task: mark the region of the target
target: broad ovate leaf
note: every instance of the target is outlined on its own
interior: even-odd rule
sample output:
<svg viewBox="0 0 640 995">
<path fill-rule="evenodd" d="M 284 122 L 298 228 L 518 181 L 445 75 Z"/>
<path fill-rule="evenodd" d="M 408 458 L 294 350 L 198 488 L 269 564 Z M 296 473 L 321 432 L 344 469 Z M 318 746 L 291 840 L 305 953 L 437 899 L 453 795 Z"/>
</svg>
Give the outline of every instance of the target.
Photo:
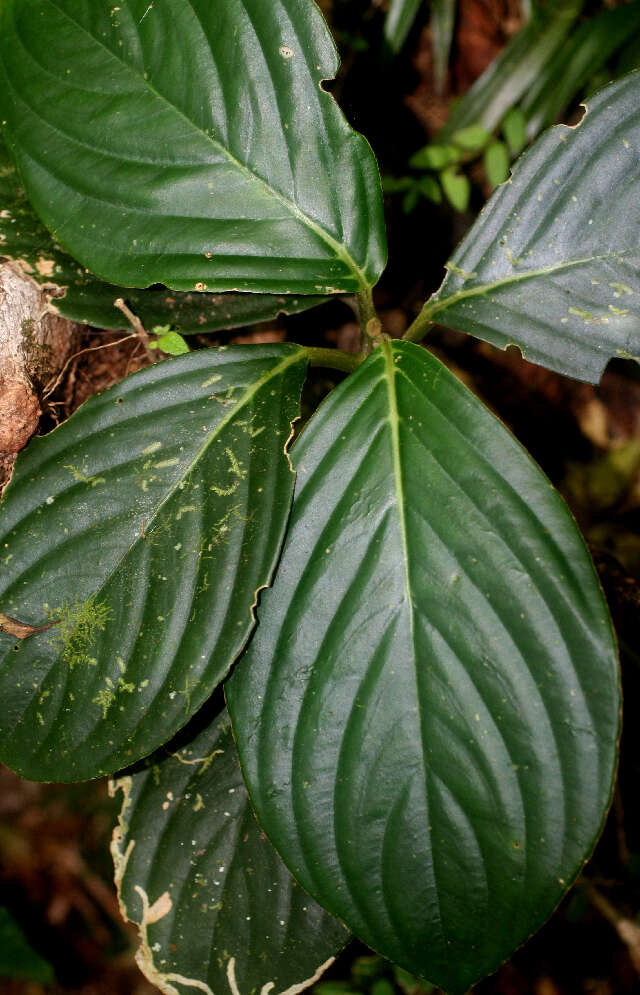
<svg viewBox="0 0 640 995">
<path fill-rule="evenodd" d="M 152 757 L 145 766 L 112 782 L 112 791 L 123 791 L 123 806 L 111 845 L 122 914 L 139 926 L 141 943 L 136 960 L 147 978 L 167 995 L 188 995 L 195 988 L 210 995 L 247 995 L 271 990 L 276 995 L 293 995 L 315 982 L 350 938 L 349 933 L 298 886 L 260 829 L 248 803 L 227 713 L 223 714 L 181 748 Z"/>
<path fill-rule="evenodd" d="M 363 941 L 401 966 L 452 993 L 462 993 L 507 958 L 548 917 L 591 853 L 609 804 L 615 767 L 620 705 L 616 648 L 608 612 L 589 556 L 566 505 L 514 438 L 436 358 L 409 343 L 386 343 L 332 393 L 302 434 L 292 453 L 297 479 L 291 522 L 273 587 L 263 598 L 255 637 L 225 687 L 241 761 L 258 820 L 298 881 Z"/>
<path fill-rule="evenodd" d="M 306 371 L 306 351 L 293 345 L 269 345 L 198 351 L 154 365 L 93 398 L 50 435 L 34 440 L 17 462 L 0 510 L 0 713 L 0 759 L 22 775 L 35 780 L 77 780 L 110 773 L 154 751 L 186 723 L 228 671 L 252 630 L 258 589 L 268 583 L 280 549 L 290 507 L 294 477 L 285 451 Z M 34 630 L 17 629 L 15 621 Z"/>
<path fill-rule="evenodd" d="M 322 82 L 335 76 L 338 66 L 336 50 L 322 15 L 312 0 L 127 0 L 115 5 L 106 0 L 7 0 L 0 8 L 0 112 L 6 140 L 35 209 L 57 240 L 92 272 L 113 284 L 142 287 L 161 282 L 173 289 L 317 294 L 364 291 L 377 281 L 385 262 L 385 240 L 381 191 L 376 161 L 365 139 L 352 130 Z"/>
<path fill-rule="evenodd" d="M 439 292 L 426 304 L 416 329 L 429 319 L 477 336 L 501 347 L 516 343 L 528 360 L 590 383 L 598 381 L 610 357 L 636 358 L 640 353 L 640 72 L 635 72 L 601 91 L 589 101 L 585 116 L 577 128 L 557 127 L 544 134 L 516 165 L 511 181 L 499 188 L 447 266 L 449 271 Z"/>
<path fill-rule="evenodd" d="M 0 134 L 0 257 L 12 260 L 40 284 L 50 288 L 52 297 L 49 306 L 68 319 L 103 329 L 117 330 L 129 328 L 129 321 L 115 304 L 116 300 L 123 299 L 148 330 L 168 323 L 181 334 L 207 333 L 240 327 L 286 314 L 301 312 L 321 303 L 328 298 L 312 295 L 304 296 L 240 293 L 173 292 L 161 287 L 140 290 L 115 286 L 99 280 L 62 250 L 36 216 L 24 193 Z"/>
</svg>

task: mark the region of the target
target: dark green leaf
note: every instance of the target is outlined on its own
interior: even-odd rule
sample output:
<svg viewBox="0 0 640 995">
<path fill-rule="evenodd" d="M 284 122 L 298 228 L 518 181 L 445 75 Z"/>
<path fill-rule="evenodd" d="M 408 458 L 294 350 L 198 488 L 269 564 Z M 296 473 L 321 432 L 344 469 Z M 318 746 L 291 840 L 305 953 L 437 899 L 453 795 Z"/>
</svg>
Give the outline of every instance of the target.
<svg viewBox="0 0 640 995">
<path fill-rule="evenodd" d="M 470 182 L 466 174 L 458 172 L 452 167 L 443 171 L 440 175 L 440 181 L 445 195 L 450 204 L 458 211 L 464 211 L 468 208 L 471 192 L 471 187 Z"/>
<path fill-rule="evenodd" d="M 375 284 L 385 264 L 385 240 L 380 183 L 375 159 L 367 142 L 350 127 L 321 81 L 335 77 L 339 61 L 328 29 L 313 0 L 228 0 L 223 4 L 200 0 L 124 0 L 117 6 L 105 0 L 6 0 L 0 7 L 0 117 L 6 122 L 5 137 L 35 209 L 60 243 L 95 274 L 112 283 L 140 287 L 161 283 L 178 290 L 240 291 L 317 294 L 358 291 Z"/>
<path fill-rule="evenodd" d="M 157 325 L 169 323 L 182 334 L 207 333 L 238 327 L 275 317 L 281 313 L 296 313 L 318 305 L 328 298 L 320 296 L 297 297 L 266 294 L 230 293 L 220 294 L 170 292 L 166 289 L 132 290 L 104 283 L 88 272 L 60 248 L 38 219 L 25 196 L 0 135 L 0 255 L 11 258 L 40 283 L 55 288 L 56 298 L 49 304 L 66 318 L 100 328 L 118 330 L 129 327 L 127 320 L 113 302 L 122 297 L 148 330 Z"/>
<path fill-rule="evenodd" d="M 455 132 L 469 125 L 482 125 L 488 132 L 493 132 L 509 109 L 517 104 L 556 52 L 560 49 L 584 6 L 584 0 L 555 0 L 536 8 L 532 17 L 474 84 L 454 106 L 447 122 L 439 134 L 438 139 L 449 141 Z"/>
<path fill-rule="evenodd" d="M 500 141 L 494 141 L 486 148 L 483 158 L 483 164 L 488 181 L 491 187 L 495 188 L 505 181 L 509 177 L 510 159 L 508 149 L 504 143 Z"/>
<path fill-rule="evenodd" d="M 28 941 L 19 925 L 10 914 L 6 908 L 0 906 L 0 978 L 6 978 L 31 981 L 45 985 L 52 984 L 54 980 L 54 973 L 51 965 L 36 952 Z"/>
<path fill-rule="evenodd" d="M 241 327 L 274 318 L 279 315 L 300 313 L 325 302 L 327 297 L 239 293 L 226 292 L 222 294 L 175 292 L 163 288 L 142 290 L 123 288 L 103 283 L 85 273 L 85 282 L 69 285 L 64 297 L 53 302 L 60 313 L 71 320 L 105 329 L 118 330 L 129 327 L 121 311 L 114 307 L 114 300 L 122 298 L 148 329 L 168 322 L 183 335 L 212 333 Z"/>
<path fill-rule="evenodd" d="M 257 589 L 269 582 L 286 526 L 294 480 L 284 448 L 297 415 L 306 365 L 306 351 L 296 346 L 270 345 L 196 351 L 139 372 L 89 401 L 49 436 L 34 440 L 18 460 L 0 508 L 0 613 L 37 627 L 51 626 L 20 641 L 0 632 L 0 759 L 33 780 L 77 780 L 112 772 L 153 751 L 182 727 L 225 675 L 251 632 Z"/>
<path fill-rule="evenodd" d="M 578 128 L 557 127 L 544 134 L 514 167 L 512 181 L 499 189 L 454 255 L 442 287 L 424 308 L 422 316 L 478 336 L 501 347 L 516 343 L 528 359 L 572 377 L 597 383 L 610 356 L 637 357 L 640 353 L 640 71 L 604 89 L 591 100 L 584 120 Z"/>
<path fill-rule="evenodd" d="M 412 27 L 423 0 L 391 0 L 384 30 L 385 37 L 392 51 L 397 53 L 401 48 Z"/>
<path fill-rule="evenodd" d="M 344 927 L 324 912 L 295 882 L 258 827 L 248 802 L 226 711 L 207 728 L 179 750 L 152 758 L 145 768 L 112 782 L 112 790 L 123 790 L 124 801 L 112 848 L 122 914 L 140 926 L 141 945 L 136 960 L 147 978 L 163 992 L 184 995 L 196 988 L 206 993 L 256 993 L 272 987 L 275 992 L 293 995 L 314 982 L 350 938 Z"/>
<path fill-rule="evenodd" d="M 485 407 L 436 358 L 409 343 L 386 343 L 333 392 L 303 432 L 291 455 L 298 474 L 291 521 L 274 585 L 261 602 L 258 627 L 226 690 L 246 782 L 260 823 L 300 883 L 374 950 L 450 992 L 460 993 L 498 965 L 544 921 L 581 869 L 599 833 L 611 796 L 619 728 L 619 683 L 615 640 L 597 576 L 569 510 L 527 454 Z"/>
</svg>

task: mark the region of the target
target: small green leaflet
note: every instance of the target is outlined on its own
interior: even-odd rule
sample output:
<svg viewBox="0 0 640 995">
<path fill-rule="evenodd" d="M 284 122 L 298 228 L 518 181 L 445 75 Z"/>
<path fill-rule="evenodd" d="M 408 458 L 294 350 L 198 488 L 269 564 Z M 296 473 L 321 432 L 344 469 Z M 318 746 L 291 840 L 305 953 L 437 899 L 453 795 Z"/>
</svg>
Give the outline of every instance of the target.
<svg viewBox="0 0 640 995">
<path fill-rule="evenodd" d="M 52 434 L 34 440 L 19 458 L 0 508 L 0 614 L 44 630 L 19 640 L 0 630 L 0 759 L 19 773 L 33 780 L 79 780 L 111 773 L 152 752 L 183 726 L 223 679 L 245 643 L 254 624 L 253 609 L 259 588 L 268 583 L 278 556 L 290 508 L 294 479 L 285 450 L 298 409 L 307 365 L 306 350 L 292 345 L 255 345 L 196 351 L 143 370 L 90 400 Z"/>
<path fill-rule="evenodd" d="M 162 750 L 137 771 L 124 774 L 111 784 L 112 791 L 123 791 L 123 807 L 111 847 L 122 914 L 139 925 L 141 944 L 136 960 L 149 981 L 170 995 L 188 995 L 195 987 L 209 995 L 241 995 L 273 989 L 275 995 L 294 994 L 316 981 L 351 937 L 342 925 L 330 917 L 297 885 L 259 827 L 249 805 L 227 715 L 225 711 L 201 732 L 187 737 L 187 744 Z"/>
<path fill-rule="evenodd" d="M 154 334 L 158 336 L 157 339 L 149 343 L 149 348 L 153 350 L 157 349 L 166 354 L 174 356 L 183 355 L 190 351 L 189 346 L 181 335 L 174 331 L 170 330 L 169 326 L 159 326 L 153 329 Z"/>
</svg>

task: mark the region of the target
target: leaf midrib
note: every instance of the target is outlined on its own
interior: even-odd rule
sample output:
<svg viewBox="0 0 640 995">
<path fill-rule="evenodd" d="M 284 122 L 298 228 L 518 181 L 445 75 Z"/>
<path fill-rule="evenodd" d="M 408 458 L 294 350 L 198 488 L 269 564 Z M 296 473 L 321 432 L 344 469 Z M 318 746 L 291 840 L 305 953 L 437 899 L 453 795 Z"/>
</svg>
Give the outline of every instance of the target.
<svg viewBox="0 0 640 995">
<path fill-rule="evenodd" d="M 413 661 L 417 688 L 419 684 L 415 647 L 415 633 L 412 588 L 409 566 L 409 549 L 406 514 L 406 501 L 401 456 L 401 447 L 399 430 L 400 424 L 396 385 L 396 368 L 391 340 L 385 339 L 381 347 L 384 357 L 389 407 L 388 421 L 390 428 L 394 483 L 395 501 L 400 532 L 402 551 L 406 600 L 409 619 L 410 640 L 413 651 Z M 419 694 L 416 694 L 420 718 L 421 736 L 423 729 L 423 712 Z"/>
<path fill-rule="evenodd" d="M 409 619 L 410 640 L 413 653 L 412 659 L 416 688 L 416 698 L 420 730 L 420 738 L 423 757 L 423 765 L 425 804 L 429 805 L 429 793 L 428 770 L 424 758 L 427 752 L 426 735 L 426 718 L 420 691 L 420 676 L 416 648 L 414 610 L 409 562 L 409 550 L 406 513 L 406 502 L 401 457 L 401 447 L 399 431 L 400 421 L 397 399 L 396 376 L 399 372 L 394 361 L 393 347 L 390 340 L 384 339 L 381 347 L 384 357 L 389 403 L 389 422 L 391 430 L 393 466 L 397 509 L 400 528 L 404 568 L 405 586 Z M 434 894 L 437 900 L 439 921 L 441 921 L 440 900 L 434 869 Z"/>
<path fill-rule="evenodd" d="M 476 285 L 466 290 L 459 290 L 445 298 L 435 297 L 426 303 L 421 314 L 422 318 L 428 319 L 433 315 L 447 309 L 462 300 L 478 296 L 482 296 L 488 292 L 528 280 L 546 276 L 582 265 L 589 264 L 598 261 L 607 261 L 613 258 L 620 259 L 630 252 L 639 251 L 635 246 L 627 249 L 565 261 L 547 267 L 526 271 L 519 274 L 515 273 L 495 281 Z M 451 275 L 455 275 L 455 270 L 448 270 L 446 280 Z"/>
<path fill-rule="evenodd" d="M 137 73 L 111 50 L 72 17 L 53 0 L 45 0 L 49 4 L 95 44 L 102 48 L 106 53 L 149 90 L 157 99 L 161 101 L 186 122 L 199 134 L 203 137 L 219 152 L 226 156 L 229 161 L 252 182 L 258 183 L 276 200 L 331 248 L 334 254 L 344 262 L 347 267 L 356 277 L 363 288 L 371 286 L 364 274 L 344 245 L 338 241 L 321 225 L 315 221 L 296 204 L 267 183 L 264 179 L 256 174 L 232 154 L 224 145 L 212 138 L 207 132 L 203 131 L 178 107 L 161 94 L 149 81 Z"/>
</svg>

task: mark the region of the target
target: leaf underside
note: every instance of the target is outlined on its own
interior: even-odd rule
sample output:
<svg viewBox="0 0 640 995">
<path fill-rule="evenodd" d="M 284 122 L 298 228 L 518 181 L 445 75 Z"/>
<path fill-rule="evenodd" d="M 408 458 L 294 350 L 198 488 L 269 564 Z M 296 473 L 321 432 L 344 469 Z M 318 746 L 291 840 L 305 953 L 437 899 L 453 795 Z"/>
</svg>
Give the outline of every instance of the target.
<svg viewBox="0 0 640 995">
<path fill-rule="evenodd" d="M 306 368 L 305 350 L 287 344 L 202 350 L 149 367 L 90 400 L 50 436 L 34 440 L 19 458 L 0 508 L 0 612 L 23 623 L 50 627 L 20 641 L 0 632 L 0 759 L 32 780 L 78 780 L 111 773 L 152 752 L 183 726 L 228 671 L 251 631 L 256 590 L 268 583 L 280 549 L 289 512 L 294 480 L 285 449 L 299 405 Z"/>
<path fill-rule="evenodd" d="M 238 327 L 273 318 L 281 313 L 292 314 L 309 309 L 325 301 L 327 297 L 239 293 L 173 292 L 163 288 L 139 290 L 115 286 L 99 280 L 62 250 L 36 216 L 24 194 L 0 133 L 0 256 L 12 260 L 41 285 L 54 288 L 55 298 L 50 306 L 70 320 L 105 329 L 116 330 L 127 329 L 129 325 L 121 310 L 114 306 L 114 301 L 122 297 L 148 330 L 169 324 L 183 335 L 209 333 Z"/>
<path fill-rule="evenodd" d="M 267 984 L 278 995 L 296 987 L 296 993 L 313 982 L 351 938 L 343 926 L 324 912 L 297 884 L 260 830 L 248 802 L 227 715 L 224 711 L 210 726 L 177 751 L 152 758 L 142 770 L 118 778 L 111 787 L 124 793 L 123 807 L 112 845 L 120 903 L 124 915 L 139 925 L 142 943 L 136 959 L 148 979 L 168 995 L 188 995 L 197 984 L 204 992 L 231 995 L 263 992 Z"/>
<path fill-rule="evenodd" d="M 600 830 L 611 795 L 619 722 L 617 653 L 606 606 L 587 550 L 563 501 L 511 435 L 433 356 L 408 343 L 387 343 L 328 397 L 291 452 L 297 478 L 291 521 L 274 585 L 261 601 L 258 629 L 225 689 L 245 778 L 259 821 L 298 881 L 365 943 L 411 972 L 457 994 L 494 969 L 547 918 L 588 857 Z"/>
<path fill-rule="evenodd" d="M 7 0 L 0 9 L 0 112 L 7 140 L 34 208 L 60 243 L 96 275 L 116 285 L 145 287 L 158 282 L 177 290 L 240 291 L 315 294 L 359 291 L 377 282 L 386 254 L 380 183 L 373 153 L 363 137 L 354 132 L 321 82 L 335 76 L 339 61 L 328 29 L 313 0 L 224 0 L 123 0 L 118 6 L 100 0 Z"/>
<path fill-rule="evenodd" d="M 425 317 L 476 336 L 503 348 L 515 343 L 529 360 L 580 380 L 597 383 L 610 357 L 639 358 L 640 352 L 640 72 L 634 72 L 591 98 L 583 121 L 577 128 L 557 127 L 544 134 L 516 165 L 511 180 L 498 189 L 453 257 L 443 286 L 424 308 Z"/>
</svg>

